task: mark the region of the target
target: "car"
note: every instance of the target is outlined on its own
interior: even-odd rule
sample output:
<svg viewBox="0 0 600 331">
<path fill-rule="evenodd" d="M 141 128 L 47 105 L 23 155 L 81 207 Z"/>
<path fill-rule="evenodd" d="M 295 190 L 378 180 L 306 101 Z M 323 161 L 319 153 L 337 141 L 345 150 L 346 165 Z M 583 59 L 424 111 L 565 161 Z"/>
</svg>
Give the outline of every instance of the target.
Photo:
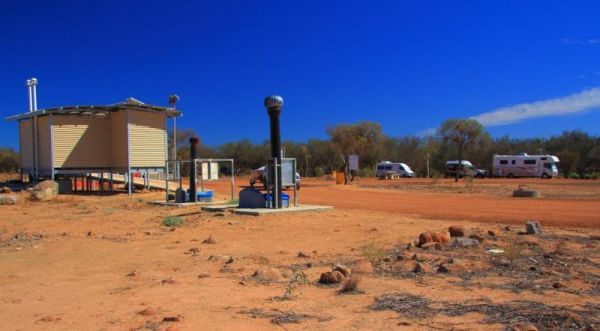
<svg viewBox="0 0 600 331">
<path fill-rule="evenodd" d="M 250 176 L 249 181 L 250 186 L 253 187 L 258 182 L 259 182 L 263 183 L 263 187 L 266 181 L 265 178 L 266 170 L 266 166 L 263 166 L 259 168 L 254 170 L 253 170 Z M 296 190 L 300 190 L 301 177 L 299 173 L 297 171 L 296 173 Z M 288 189 L 294 186 L 284 186 L 283 189 Z"/>
<path fill-rule="evenodd" d="M 489 173 L 488 170 L 476 168 L 472 163 L 466 160 L 462 160 L 460 163 L 461 165 L 459 167 L 459 160 L 451 160 L 446 162 L 446 170 L 445 177 L 454 177 L 458 171 L 459 178 L 466 176 L 472 176 L 478 178 L 483 178 L 488 177 Z"/>
</svg>

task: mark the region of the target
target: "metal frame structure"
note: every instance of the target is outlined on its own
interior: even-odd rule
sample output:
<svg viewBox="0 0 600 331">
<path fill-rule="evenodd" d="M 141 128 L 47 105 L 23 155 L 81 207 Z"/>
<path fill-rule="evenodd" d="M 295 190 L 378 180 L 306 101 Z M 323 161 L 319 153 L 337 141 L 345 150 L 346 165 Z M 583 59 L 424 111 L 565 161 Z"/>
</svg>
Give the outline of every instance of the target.
<svg viewBox="0 0 600 331">
<path fill-rule="evenodd" d="M 230 159 L 198 158 L 199 159 L 179 160 L 167 160 L 165 163 L 165 182 L 166 180 L 165 189 L 166 194 L 165 197 L 165 201 L 169 201 L 169 180 L 179 180 L 179 188 L 183 187 L 183 179 L 181 169 L 183 164 L 190 163 L 194 162 L 194 167 L 196 170 L 196 176 L 199 180 L 201 190 L 204 191 L 204 181 L 210 182 L 222 180 L 221 179 L 211 180 L 209 175 L 208 180 L 204 180 L 202 175 L 198 176 L 198 163 L 202 164 L 203 162 L 214 163 L 226 162 L 231 164 L 230 187 L 230 197 L 231 201 L 234 201 L 235 173 L 234 159 Z M 170 172 L 169 169 L 176 170 Z M 210 165 L 208 168 L 210 174 Z M 170 179 L 169 175 L 173 176 Z"/>
<path fill-rule="evenodd" d="M 267 193 L 267 197 L 271 194 L 272 200 L 269 204 L 269 208 L 276 208 L 279 198 L 275 192 L 278 192 L 277 187 L 282 185 L 282 183 L 277 183 L 277 179 L 282 177 L 276 175 L 274 176 L 275 182 L 272 186 L 269 182 L 269 178 L 272 176 L 265 176 Z M 298 194 L 296 173 L 297 171 L 297 160 L 294 158 L 282 158 L 282 164 L 286 161 L 292 161 L 293 166 L 292 167 L 292 181 L 293 185 L 294 197 L 293 206 L 297 207 Z M 277 163 L 277 158 L 271 158 L 268 162 L 269 164 L 273 164 L 276 172 L 279 169 L 281 169 L 281 164 L 278 168 Z M 268 164 L 266 169 L 271 169 Z"/>
</svg>

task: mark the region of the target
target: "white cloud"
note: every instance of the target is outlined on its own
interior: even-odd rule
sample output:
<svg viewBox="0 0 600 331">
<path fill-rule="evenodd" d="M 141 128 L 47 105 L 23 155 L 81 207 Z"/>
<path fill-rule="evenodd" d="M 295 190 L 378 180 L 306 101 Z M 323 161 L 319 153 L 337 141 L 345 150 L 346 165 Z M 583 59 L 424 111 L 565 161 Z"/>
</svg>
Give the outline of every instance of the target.
<svg viewBox="0 0 600 331">
<path fill-rule="evenodd" d="M 531 103 L 525 103 L 501 108 L 472 117 L 485 126 L 496 126 L 509 124 L 519 122 L 527 119 L 551 116 L 556 116 L 580 113 L 600 107 L 600 86 L 564 97 L 539 101 Z"/>
</svg>

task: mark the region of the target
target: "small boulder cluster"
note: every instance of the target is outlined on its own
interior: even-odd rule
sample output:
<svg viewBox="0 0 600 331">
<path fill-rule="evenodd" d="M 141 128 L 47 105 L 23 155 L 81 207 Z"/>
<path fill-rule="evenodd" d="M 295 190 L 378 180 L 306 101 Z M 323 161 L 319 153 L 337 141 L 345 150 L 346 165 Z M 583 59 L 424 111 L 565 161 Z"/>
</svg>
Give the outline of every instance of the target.
<svg viewBox="0 0 600 331">
<path fill-rule="evenodd" d="M 319 283 L 324 284 L 337 284 L 342 282 L 347 279 L 353 275 L 365 275 L 373 273 L 373 266 L 371 262 L 367 260 L 362 259 L 355 261 L 352 265 L 352 269 L 342 264 L 337 264 L 333 266 L 332 271 L 325 272 L 320 275 Z"/>
</svg>

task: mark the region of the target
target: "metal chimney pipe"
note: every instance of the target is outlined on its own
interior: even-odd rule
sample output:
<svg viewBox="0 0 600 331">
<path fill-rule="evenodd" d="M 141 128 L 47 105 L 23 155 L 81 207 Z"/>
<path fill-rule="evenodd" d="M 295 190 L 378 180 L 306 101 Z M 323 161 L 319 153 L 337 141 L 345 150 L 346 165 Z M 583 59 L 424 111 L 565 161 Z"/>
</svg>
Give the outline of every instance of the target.
<svg viewBox="0 0 600 331">
<path fill-rule="evenodd" d="M 28 88 L 28 96 L 29 100 L 28 107 L 28 111 L 31 112 L 33 111 L 33 99 L 32 84 L 31 79 L 27 79 L 26 84 Z"/>
<path fill-rule="evenodd" d="M 196 176 L 197 168 L 196 159 L 198 158 L 197 151 L 197 146 L 200 140 L 196 137 L 189 138 L 190 146 L 190 155 L 191 161 L 189 179 L 190 183 L 189 186 L 190 202 L 197 202 L 197 195 Z"/>
<path fill-rule="evenodd" d="M 272 201 L 276 203 L 274 207 L 278 209 L 283 207 L 281 199 L 282 189 L 281 184 L 282 180 L 281 171 L 281 150 L 280 127 L 280 123 L 279 118 L 283 104 L 283 97 L 275 95 L 273 96 L 269 96 L 265 98 L 264 103 L 270 118 L 270 132 L 271 154 L 272 158 L 276 159 L 276 165 L 269 175 L 274 186 L 272 192 Z"/>
<path fill-rule="evenodd" d="M 33 111 L 37 111 L 38 110 L 37 103 L 37 88 L 38 80 L 35 78 L 31 78 L 32 83 L 33 97 Z"/>
</svg>

